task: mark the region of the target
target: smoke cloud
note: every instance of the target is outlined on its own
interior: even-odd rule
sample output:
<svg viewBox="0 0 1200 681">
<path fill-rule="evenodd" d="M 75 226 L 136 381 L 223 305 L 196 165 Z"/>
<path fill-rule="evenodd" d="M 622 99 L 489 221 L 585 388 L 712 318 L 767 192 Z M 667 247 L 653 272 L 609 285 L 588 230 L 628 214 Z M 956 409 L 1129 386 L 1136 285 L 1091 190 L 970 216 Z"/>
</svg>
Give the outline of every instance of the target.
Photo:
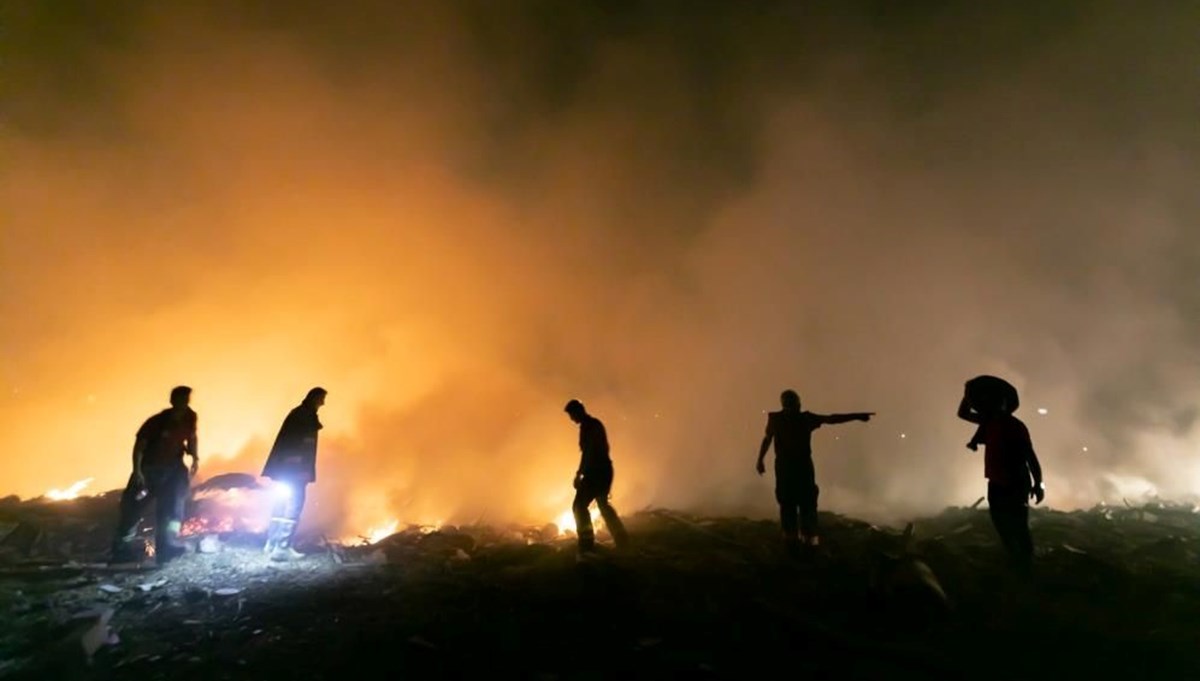
<svg viewBox="0 0 1200 681">
<path fill-rule="evenodd" d="M 134 431 L 178 383 L 193 386 L 204 472 L 259 471 L 281 419 L 314 384 L 328 388 L 312 522 L 342 530 L 380 521 L 549 520 L 568 507 L 578 450 L 562 405 L 577 397 L 608 425 L 617 475 L 613 499 L 620 510 L 663 505 L 721 512 L 770 512 L 771 481 L 752 472 L 766 417 L 789 387 L 815 412 L 877 411 L 874 421 L 823 428 L 813 436 L 823 508 L 883 518 L 974 500 L 983 488 L 981 457 L 964 449 L 972 428 L 953 416 L 965 379 L 1000 373 L 1022 390 L 1022 410 L 1047 473 L 1048 502 L 1064 508 L 1155 490 L 1168 497 L 1195 493 L 1200 485 L 1197 422 L 1200 376 L 1200 196 L 1197 10 L 1184 4 L 1058 3 L 1051 10 L 941 3 L 921 9 L 872 2 L 821 10 L 785 3 L 531 3 L 360 3 L 352 10 L 323 3 L 115 3 L 102 9 L 35 1 L 8 17 L 0 189 L 0 476 L 6 490 L 28 497 L 90 476 L 104 490 L 124 483 Z"/>
</svg>

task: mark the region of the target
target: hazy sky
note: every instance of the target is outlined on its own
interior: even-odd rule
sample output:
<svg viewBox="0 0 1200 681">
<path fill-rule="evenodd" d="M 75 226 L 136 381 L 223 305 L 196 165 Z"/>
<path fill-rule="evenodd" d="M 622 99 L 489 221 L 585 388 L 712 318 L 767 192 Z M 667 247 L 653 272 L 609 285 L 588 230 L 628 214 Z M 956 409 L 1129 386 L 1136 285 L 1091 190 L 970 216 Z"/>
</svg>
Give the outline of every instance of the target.
<svg viewBox="0 0 1200 681">
<path fill-rule="evenodd" d="M 1200 190 L 1200 4 L 1170 2 L 930 3 L 670 2 L 317 2 L 99 3 L 35 0 L 5 5 L 0 36 L 0 492 L 30 496 L 92 476 L 97 490 L 124 483 L 134 431 L 178 383 L 194 387 L 204 471 L 259 470 L 282 417 L 314 384 L 328 388 L 313 517 L 351 527 L 392 516 L 406 520 L 549 519 L 568 507 L 577 435 L 561 406 L 578 397 L 610 427 L 619 510 L 656 506 L 771 512 L 772 481 L 752 473 L 766 414 L 789 386 L 816 412 L 876 410 L 876 420 L 818 430 L 814 440 L 823 508 L 878 517 L 971 502 L 984 491 L 981 456 L 964 449 L 973 429 L 953 416 L 965 379 L 986 372 L 1012 379 L 1047 474 L 1048 503 L 1067 508 L 1155 488 L 1168 497 L 1200 492 Z"/>
</svg>

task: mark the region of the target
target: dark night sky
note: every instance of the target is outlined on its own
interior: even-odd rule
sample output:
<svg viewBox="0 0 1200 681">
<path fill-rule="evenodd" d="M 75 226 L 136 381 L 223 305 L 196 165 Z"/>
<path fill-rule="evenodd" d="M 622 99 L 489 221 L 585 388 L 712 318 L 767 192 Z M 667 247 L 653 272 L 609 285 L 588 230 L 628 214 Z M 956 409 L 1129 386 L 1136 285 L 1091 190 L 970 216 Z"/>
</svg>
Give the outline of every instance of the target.
<svg viewBox="0 0 1200 681">
<path fill-rule="evenodd" d="M 25 497 L 90 476 L 103 488 L 124 480 L 133 431 L 177 382 L 193 385 L 210 469 L 257 469 L 280 418 L 315 383 L 330 388 L 318 494 L 327 517 L 353 524 L 387 518 L 544 517 L 565 508 L 576 449 L 561 403 L 578 396 L 609 423 L 618 473 L 617 505 L 770 506 L 770 484 L 751 471 L 765 416 L 789 386 L 815 411 L 877 410 L 877 421 L 819 431 L 815 443 L 824 506 L 876 516 L 972 501 L 982 487 L 982 462 L 963 447 L 971 430 L 952 415 L 965 378 L 990 371 L 1013 379 L 1046 470 L 1051 503 L 1070 507 L 1154 487 L 1174 497 L 1200 488 L 1196 400 L 1200 395 L 1200 191 L 1200 5 L 1173 2 L 927 3 L 548 2 L 164 3 L 31 1 L 3 5 L 0 212 L 0 478 Z"/>
</svg>

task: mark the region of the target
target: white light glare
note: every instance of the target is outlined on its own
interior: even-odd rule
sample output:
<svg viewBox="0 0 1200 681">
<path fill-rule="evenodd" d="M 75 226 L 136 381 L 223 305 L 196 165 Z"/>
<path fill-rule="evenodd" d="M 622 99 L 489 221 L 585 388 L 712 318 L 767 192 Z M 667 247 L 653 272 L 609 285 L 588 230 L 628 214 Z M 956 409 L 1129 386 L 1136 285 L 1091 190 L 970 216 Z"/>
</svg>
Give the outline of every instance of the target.
<svg viewBox="0 0 1200 681">
<path fill-rule="evenodd" d="M 286 483 L 279 481 L 275 481 L 272 485 L 272 491 L 275 496 L 284 499 L 290 498 L 293 493 L 292 487 Z"/>
<path fill-rule="evenodd" d="M 1038 408 L 1036 412 L 1040 415 L 1044 415 L 1048 414 L 1048 409 L 1044 408 Z"/>
</svg>

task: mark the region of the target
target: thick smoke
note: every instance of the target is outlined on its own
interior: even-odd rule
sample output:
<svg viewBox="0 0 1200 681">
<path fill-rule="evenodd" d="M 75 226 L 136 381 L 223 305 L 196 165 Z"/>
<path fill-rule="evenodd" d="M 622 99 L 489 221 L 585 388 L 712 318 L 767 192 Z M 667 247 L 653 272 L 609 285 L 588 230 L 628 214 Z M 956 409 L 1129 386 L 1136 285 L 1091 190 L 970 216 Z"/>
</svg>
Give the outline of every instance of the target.
<svg viewBox="0 0 1200 681">
<path fill-rule="evenodd" d="M 1200 217 L 1196 11 L 1183 5 L 1057 4 L 1055 11 L 954 5 L 916 11 L 878 2 L 832 12 L 769 4 L 575 3 L 363 3 L 357 9 L 288 3 L 163 11 L 132 2 L 89 14 L 47 2 L 11 16 L 4 98 L 0 338 L 3 348 L 0 477 L 24 497 L 89 476 L 105 489 L 124 482 L 133 432 L 178 382 L 194 386 L 205 471 L 258 470 L 281 419 L 313 384 L 329 389 L 313 517 L 345 529 L 392 517 L 415 521 L 549 519 L 566 508 L 578 450 L 562 404 L 576 396 L 610 426 L 619 509 L 661 505 L 726 512 L 770 510 L 771 482 L 752 473 L 761 431 L 783 388 L 797 388 L 809 410 L 879 412 L 876 420 L 818 430 L 814 443 L 825 508 L 882 517 L 973 501 L 983 487 L 981 458 L 964 449 L 972 429 L 953 415 L 966 378 L 997 372 L 1018 385 L 1054 505 L 1069 507 L 1154 489 L 1174 497 L 1200 487 L 1197 431 Z"/>
</svg>

